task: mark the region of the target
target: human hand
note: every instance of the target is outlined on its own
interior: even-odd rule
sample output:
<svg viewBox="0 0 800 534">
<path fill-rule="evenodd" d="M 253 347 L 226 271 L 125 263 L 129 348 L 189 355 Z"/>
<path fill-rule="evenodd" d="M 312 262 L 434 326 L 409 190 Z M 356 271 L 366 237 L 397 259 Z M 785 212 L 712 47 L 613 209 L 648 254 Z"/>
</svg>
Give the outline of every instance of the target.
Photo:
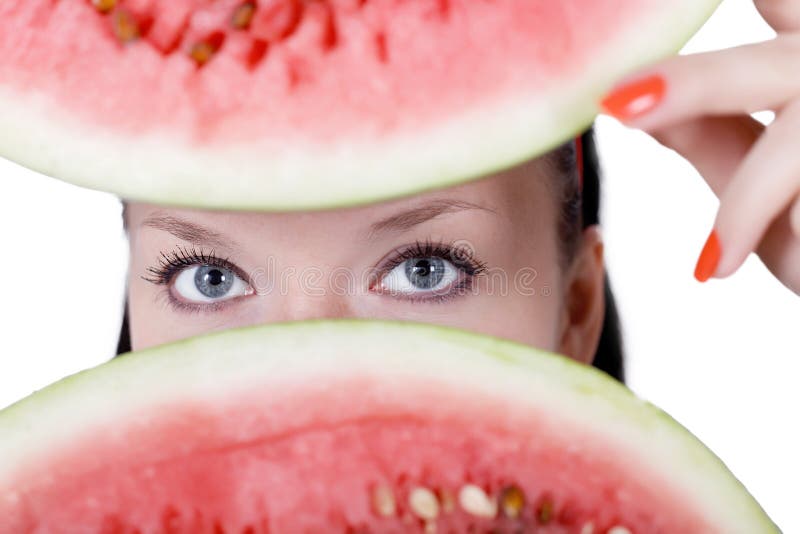
<svg viewBox="0 0 800 534">
<path fill-rule="evenodd" d="M 724 278 L 735 272 L 754 250 L 770 271 L 791 290 L 800 295 L 800 113 L 800 0 L 756 0 L 755 5 L 764 18 L 779 34 L 773 40 L 717 51 L 669 58 L 626 76 L 601 103 L 603 110 L 630 126 L 644 130 L 665 146 L 672 148 L 694 165 L 721 201 L 713 228 L 697 263 L 695 277 L 702 282 L 711 277 Z M 750 112 L 773 109 L 776 119 L 767 127 L 751 117 Z"/>
</svg>

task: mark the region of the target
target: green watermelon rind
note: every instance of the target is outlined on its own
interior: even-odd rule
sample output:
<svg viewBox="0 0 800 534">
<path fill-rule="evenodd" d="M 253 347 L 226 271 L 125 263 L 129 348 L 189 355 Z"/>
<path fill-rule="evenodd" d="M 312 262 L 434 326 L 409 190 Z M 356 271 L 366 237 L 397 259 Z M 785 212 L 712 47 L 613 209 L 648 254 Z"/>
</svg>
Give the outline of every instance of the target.
<svg viewBox="0 0 800 534">
<path fill-rule="evenodd" d="M 5 478 L 13 477 L 19 467 L 85 428 L 81 421 L 93 424 L 113 423 L 125 410 L 150 406 L 162 410 L 165 402 L 198 399 L 211 403 L 214 394 L 238 391 L 242 383 L 258 384 L 300 377 L 305 380 L 316 373 L 348 373 L 369 368 L 379 376 L 434 377 L 464 387 L 486 388 L 502 398 L 511 397 L 533 404 L 549 402 L 560 419 L 568 420 L 628 446 L 633 440 L 632 449 L 649 465 L 663 467 L 668 480 L 674 480 L 688 498 L 705 503 L 704 509 L 725 534 L 740 532 L 744 534 L 781 532 L 718 457 L 668 414 L 638 397 L 607 374 L 562 356 L 506 340 L 449 327 L 391 321 L 354 319 L 330 319 L 260 325 L 216 332 L 137 352 L 63 379 L 0 412 L 0 504 Z M 369 346 L 384 352 L 366 359 Z"/>
<path fill-rule="evenodd" d="M 597 116 L 600 97 L 623 75 L 677 52 L 712 14 L 721 0 L 678 0 L 655 6 L 648 19 L 594 52 L 590 66 L 548 92 L 501 103 L 454 118 L 453 122 L 414 135 L 378 143 L 347 139 L 342 146 L 280 147 L 280 167 L 261 144 L 227 149 L 196 149 L 172 137 L 125 138 L 78 123 L 62 109 L 54 109 L 42 95 L 7 92 L 0 84 L 0 154 L 42 173 L 89 188 L 112 192 L 126 199 L 178 206 L 238 210 L 291 211 L 348 207 L 425 192 L 490 175 L 545 153 L 584 131 Z"/>
</svg>

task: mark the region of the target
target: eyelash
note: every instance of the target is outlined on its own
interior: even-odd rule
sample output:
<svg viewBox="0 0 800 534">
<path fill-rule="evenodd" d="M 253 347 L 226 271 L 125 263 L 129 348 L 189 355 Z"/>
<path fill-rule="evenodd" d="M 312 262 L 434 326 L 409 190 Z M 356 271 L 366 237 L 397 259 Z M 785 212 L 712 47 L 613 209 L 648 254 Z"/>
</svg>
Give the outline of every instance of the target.
<svg viewBox="0 0 800 534">
<path fill-rule="evenodd" d="M 413 296 L 395 297 L 410 301 L 443 302 L 454 297 L 459 293 L 470 289 L 474 278 L 486 269 L 486 264 L 473 256 L 469 248 L 451 243 L 429 241 L 418 241 L 410 246 L 395 249 L 390 259 L 384 262 L 379 270 L 381 274 L 376 283 L 380 281 L 393 269 L 410 259 L 430 257 L 437 257 L 449 261 L 458 269 L 466 274 L 466 278 L 454 290 L 446 294 L 429 297 L 417 297 Z M 175 250 L 166 253 L 162 251 L 158 260 L 159 265 L 145 269 L 151 276 L 141 276 L 142 279 L 157 285 L 169 286 L 177 274 L 186 268 L 198 265 L 207 265 L 228 269 L 244 280 L 248 279 L 244 272 L 226 258 L 217 257 L 212 250 L 207 253 L 194 247 L 186 247 L 178 245 Z M 231 301 L 224 301 L 200 304 L 183 302 L 173 296 L 168 287 L 161 295 L 174 310 L 188 313 L 215 312 L 224 308 Z"/>
<path fill-rule="evenodd" d="M 158 260 L 159 266 L 145 269 L 153 276 L 149 277 L 143 276 L 142 278 L 157 285 L 168 285 L 179 272 L 188 267 L 199 265 L 208 265 L 230 270 L 246 280 L 247 276 L 227 258 L 220 258 L 215 255 L 213 250 L 207 253 L 192 247 L 185 247 L 178 245 L 175 250 L 168 253 L 162 251 Z"/>
<path fill-rule="evenodd" d="M 162 251 L 158 260 L 159 265 L 155 267 L 149 267 L 145 270 L 152 276 L 144 276 L 140 278 L 157 285 L 169 286 L 173 280 L 183 269 L 199 265 L 208 265 L 230 270 L 244 280 L 248 279 L 244 272 L 226 258 L 221 258 L 215 255 L 213 249 L 206 253 L 194 247 L 185 247 L 178 245 L 175 250 L 166 253 Z M 197 313 L 213 313 L 221 310 L 231 303 L 231 300 L 208 303 L 190 303 L 181 301 L 173 295 L 168 286 L 159 295 L 173 310 L 190 314 Z"/>
<path fill-rule="evenodd" d="M 424 257 L 437 257 L 448 260 L 458 267 L 463 269 L 468 275 L 474 275 L 486 269 L 486 264 L 473 257 L 469 247 L 441 242 L 424 241 L 424 242 L 417 241 L 415 244 L 409 247 L 394 249 L 392 259 L 388 261 L 384 268 L 390 270 L 400 264 L 409 259 Z"/>
<path fill-rule="evenodd" d="M 449 261 L 459 270 L 466 274 L 466 278 L 452 291 L 445 294 L 437 294 L 432 297 L 408 295 L 394 298 L 415 302 L 430 302 L 439 303 L 444 302 L 462 293 L 471 289 L 474 278 L 486 270 L 486 263 L 474 257 L 470 247 L 456 245 L 455 243 L 435 242 L 428 240 L 423 242 L 419 241 L 408 247 L 395 249 L 392 253 L 391 259 L 384 263 L 380 270 L 381 274 L 376 283 L 380 283 L 384 276 L 405 261 L 416 258 L 437 257 Z"/>
<path fill-rule="evenodd" d="M 232 302 L 229 300 L 202 304 L 196 303 L 188 303 L 179 300 L 172 295 L 169 288 L 165 288 L 158 296 L 159 299 L 163 299 L 173 310 L 189 314 L 212 313 L 219 312 Z"/>
</svg>

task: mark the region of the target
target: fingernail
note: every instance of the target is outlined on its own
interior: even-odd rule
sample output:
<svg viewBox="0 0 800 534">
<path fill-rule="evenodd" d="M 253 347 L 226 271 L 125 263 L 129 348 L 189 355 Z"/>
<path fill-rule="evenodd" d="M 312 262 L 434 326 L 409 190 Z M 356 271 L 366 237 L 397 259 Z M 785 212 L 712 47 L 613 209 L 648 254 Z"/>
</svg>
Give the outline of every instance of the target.
<svg viewBox="0 0 800 534">
<path fill-rule="evenodd" d="M 715 272 L 717 268 L 721 254 L 721 247 L 715 230 L 712 230 L 704 246 L 700 255 L 696 266 L 694 275 L 697 280 L 701 282 L 707 281 Z"/>
<path fill-rule="evenodd" d="M 606 113 L 622 121 L 629 120 L 647 113 L 657 105 L 663 98 L 666 88 L 666 83 L 661 75 L 651 75 L 615 88 L 601 100 L 601 106 Z"/>
</svg>

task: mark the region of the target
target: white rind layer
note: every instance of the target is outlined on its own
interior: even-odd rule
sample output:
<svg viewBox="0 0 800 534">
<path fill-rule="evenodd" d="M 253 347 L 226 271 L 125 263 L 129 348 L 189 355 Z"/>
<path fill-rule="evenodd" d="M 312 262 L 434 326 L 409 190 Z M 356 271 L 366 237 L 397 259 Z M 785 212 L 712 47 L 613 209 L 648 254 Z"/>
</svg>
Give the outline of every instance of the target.
<svg viewBox="0 0 800 534">
<path fill-rule="evenodd" d="M 15 473 L 67 443 L 96 428 L 114 429 L 114 422 L 139 413 L 163 414 L 164 406 L 212 406 L 256 387 L 261 391 L 295 384 L 324 384 L 352 376 L 374 378 L 377 384 L 437 383 L 480 395 L 512 402 L 521 412 L 551 410 L 566 429 L 578 428 L 615 447 L 624 458 L 650 466 L 697 510 L 705 511 L 707 522 L 725 534 L 755 534 L 779 532 L 770 519 L 719 459 L 673 419 L 603 373 L 563 357 L 504 340 L 453 329 L 429 325 L 371 320 L 329 320 L 274 324 L 215 333 L 140 352 L 69 377 L 0 412 L 0 506 L 15 495 L 11 482 Z"/>
<path fill-rule="evenodd" d="M 139 137 L 123 136 L 77 120 L 43 94 L 14 91 L 0 82 L 0 155 L 43 173 L 82 186 L 115 193 L 124 198 L 178 206 L 249 210 L 282 210 L 326 208 L 360 204 L 449 185 L 486 175 L 546 152 L 587 128 L 597 113 L 596 103 L 617 78 L 636 68 L 676 52 L 711 14 L 721 0 L 677 0 L 663 3 L 663 10 L 651 12 L 640 24 L 623 29 L 616 38 L 592 51 L 591 66 L 572 79 L 560 80 L 556 90 L 535 91 L 469 111 L 431 129 L 366 140 L 346 139 L 340 144 L 276 146 L 256 140 L 246 145 L 226 146 L 221 143 L 200 147 L 171 132 Z"/>
</svg>

